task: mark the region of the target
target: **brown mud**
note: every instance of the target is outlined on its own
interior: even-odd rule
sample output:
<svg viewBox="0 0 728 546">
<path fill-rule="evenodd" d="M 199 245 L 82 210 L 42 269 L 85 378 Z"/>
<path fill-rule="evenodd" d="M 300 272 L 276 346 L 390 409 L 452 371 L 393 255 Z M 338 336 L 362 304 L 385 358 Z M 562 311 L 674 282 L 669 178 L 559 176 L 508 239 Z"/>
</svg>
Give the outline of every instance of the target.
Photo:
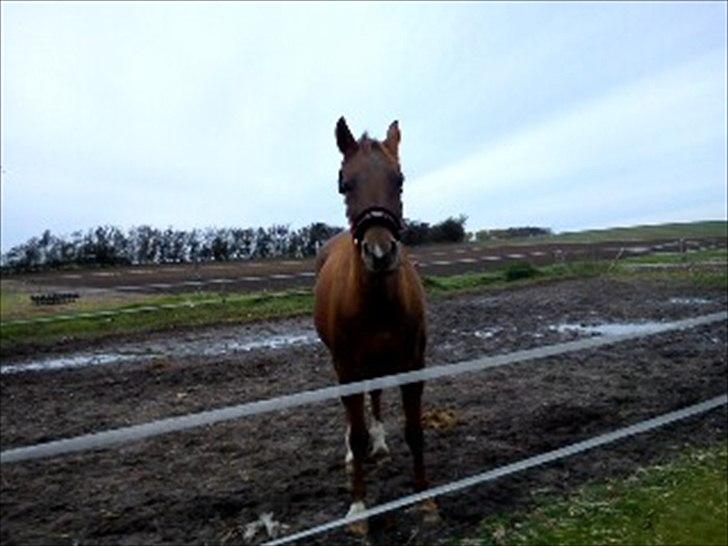
<svg viewBox="0 0 728 546">
<path fill-rule="evenodd" d="M 114 449 L 2 466 L 0 537 L 3 544 L 243 544 L 246 526 L 268 511 L 291 532 L 343 516 L 349 504 L 348 479 L 344 471 L 343 410 L 336 400 L 156 438 Z M 694 403 L 726 392 L 726 322 L 522 364 L 430 382 L 425 389 L 426 459 L 432 485 L 443 484 Z M 4 449 L 329 385 L 335 381 L 326 351 L 320 342 L 217 354 L 174 353 L 148 361 L 1 375 L 1 442 Z M 590 333 L 558 326 L 674 320 L 727 309 L 728 297 L 724 292 L 681 284 L 599 278 L 555 283 L 437 301 L 430 304 L 428 366 L 570 340 Z M 370 521 L 370 544 L 430 544 L 474 531 L 482 517 L 527 506 L 543 491 L 565 491 L 585 481 L 631 472 L 640 465 L 669 458 L 688 444 L 710 443 L 726 437 L 726 409 L 719 410 L 577 456 L 439 499 L 441 522 L 426 525 L 416 511 L 401 510 Z M 385 391 L 383 408 L 391 455 L 389 461 L 367 464 L 367 505 L 372 506 L 413 492 L 411 461 L 403 436 L 398 392 Z M 241 336 L 311 328 L 310 317 L 236 327 Z M 362 540 L 337 530 L 308 542 L 363 544 Z M 173 334 L 172 343 L 194 336 L 215 340 L 215 329 Z M 261 531 L 252 542 L 267 538 Z"/>
</svg>

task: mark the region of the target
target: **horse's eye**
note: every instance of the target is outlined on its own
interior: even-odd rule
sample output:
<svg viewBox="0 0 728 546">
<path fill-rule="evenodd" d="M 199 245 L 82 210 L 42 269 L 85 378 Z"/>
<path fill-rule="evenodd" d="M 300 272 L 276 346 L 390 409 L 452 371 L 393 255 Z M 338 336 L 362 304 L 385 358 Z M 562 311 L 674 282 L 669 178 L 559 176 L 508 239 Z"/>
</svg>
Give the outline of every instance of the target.
<svg viewBox="0 0 728 546">
<path fill-rule="evenodd" d="M 339 187 L 339 193 L 344 194 L 350 190 L 352 186 L 352 181 L 350 180 L 345 180 L 341 171 L 339 173 L 338 185 Z"/>
<path fill-rule="evenodd" d="M 404 175 L 400 173 L 397 173 L 394 178 L 394 181 L 400 190 L 401 190 L 404 182 Z"/>
</svg>

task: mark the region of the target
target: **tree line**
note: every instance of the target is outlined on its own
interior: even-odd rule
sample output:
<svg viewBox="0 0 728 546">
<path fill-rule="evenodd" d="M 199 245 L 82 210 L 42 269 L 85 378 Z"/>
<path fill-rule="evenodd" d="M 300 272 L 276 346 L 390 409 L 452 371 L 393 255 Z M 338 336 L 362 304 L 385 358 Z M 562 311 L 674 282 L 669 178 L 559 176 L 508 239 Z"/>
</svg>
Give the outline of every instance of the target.
<svg viewBox="0 0 728 546">
<path fill-rule="evenodd" d="M 344 228 L 316 222 L 298 229 L 292 229 L 286 225 L 273 225 L 267 228 L 214 228 L 179 230 L 173 228 L 161 229 L 146 225 L 132 227 L 125 231 L 117 226 L 99 226 L 67 235 L 57 236 L 46 230 L 40 235 L 12 248 L 0 257 L 2 272 L 19 272 L 82 266 L 108 266 L 146 264 L 215 262 L 283 257 L 297 258 L 313 256 L 321 245 Z M 405 244 L 412 245 L 434 242 L 462 242 L 465 238 L 465 215 L 432 224 L 416 221 L 406 221 L 402 239 Z"/>
<path fill-rule="evenodd" d="M 553 231 L 549 228 L 525 226 L 526 227 L 513 227 L 502 229 L 481 230 L 476 232 L 475 237 L 476 241 L 482 241 L 506 239 L 523 238 L 531 237 L 553 235 Z"/>
</svg>

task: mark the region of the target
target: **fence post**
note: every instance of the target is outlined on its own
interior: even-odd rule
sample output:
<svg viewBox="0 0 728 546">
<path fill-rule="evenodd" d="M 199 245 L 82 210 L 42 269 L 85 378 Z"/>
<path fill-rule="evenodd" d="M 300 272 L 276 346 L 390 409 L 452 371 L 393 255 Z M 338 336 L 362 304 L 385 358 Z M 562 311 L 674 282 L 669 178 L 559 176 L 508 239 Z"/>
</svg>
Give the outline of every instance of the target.
<svg viewBox="0 0 728 546">
<path fill-rule="evenodd" d="M 622 256 L 625 250 L 625 247 L 621 247 L 620 249 L 607 270 L 607 273 L 611 272 L 611 271 L 616 265 L 619 260 Z"/>
</svg>

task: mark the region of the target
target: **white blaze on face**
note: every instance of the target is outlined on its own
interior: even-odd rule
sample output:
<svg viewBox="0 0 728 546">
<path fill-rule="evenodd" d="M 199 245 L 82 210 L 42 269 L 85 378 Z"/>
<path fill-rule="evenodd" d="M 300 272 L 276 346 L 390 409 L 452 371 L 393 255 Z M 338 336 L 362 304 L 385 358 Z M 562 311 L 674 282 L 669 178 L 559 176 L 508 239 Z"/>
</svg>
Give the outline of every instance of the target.
<svg viewBox="0 0 728 546">
<path fill-rule="evenodd" d="M 381 248 L 379 244 L 375 242 L 372 249 L 372 253 L 377 259 L 381 259 L 385 254 L 384 250 Z"/>
</svg>

